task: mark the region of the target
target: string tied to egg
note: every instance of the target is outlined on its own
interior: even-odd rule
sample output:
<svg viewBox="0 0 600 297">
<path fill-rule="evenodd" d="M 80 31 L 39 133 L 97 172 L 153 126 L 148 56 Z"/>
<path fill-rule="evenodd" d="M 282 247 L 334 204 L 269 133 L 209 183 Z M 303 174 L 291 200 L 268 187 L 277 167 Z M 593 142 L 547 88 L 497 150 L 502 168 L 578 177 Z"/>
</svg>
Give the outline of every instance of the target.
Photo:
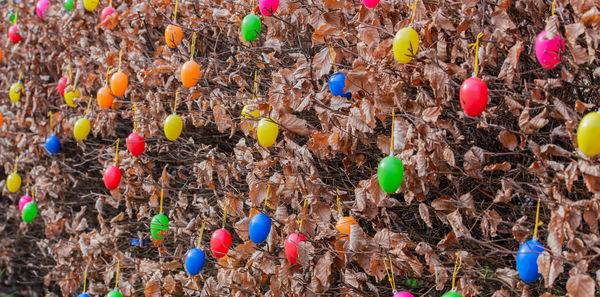
<svg viewBox="0 0 600 297">
<path fill-rule="evenodd" d="M 417 8 L 417 1 L 419 0 L 415 0 L 411 5 L 412 9 L 411 17 L 409 25 L 410 28 L 413 28 L 414 20 Z"/>
<path fill-rule="evenodd" d="M 394 295 L 397 293 L 395 280 L 393 267 L 393 263 L 390 255 L 388 253 L 388 258 L 384 257 L 383 262 L 387 277 L 393 293 Z M 388 269 L 387 261 L 389 258 L 389 267 Z"/>
<path fill-rule="evenodd" d="M 330 40 L 328 43 L 328 45 L 329 51 L 332 65 L 334 69 L 334 72 L 337 72 L 337 65 L 336 67 L 335 60 L 336 54 L 334 50 L 334 48 Z"/>
<path fill-rule="evenodd" d="M 478 55 L 479 57 L 479 52 L 480 38 L 484 37 L 483 36 L 483 32 L 481 32 L 477 35 L 476 40 L 476 42 L 469 44 L 469 48 L 470 46 L 473 50 L 474 48 L 475 56 L 474 72 L 473 76 L 476 77 L 478 76 L 478 64 L 479 60 Z"/>
<path fill-rule="evenodd" d="M 536 240 L 538 239 L 537 234 L 538 236 L 538 227 L 540 227 L 544 223 L 539 221 L 540 210 L 541 198 L 538 197 L 536 213 L 535 225 L 534 228 L 533 239 Z"/>
<path fill-rule="evenodd" d="M 452 291 L 456 291 L 456 285 L 455 287 L 456 281 L 456 277 L 462 264 L 462 257 L 460 253 L 458 252 L 455 253 L 456 257 L 454 269 L 452 279 Z"/>
</svg>

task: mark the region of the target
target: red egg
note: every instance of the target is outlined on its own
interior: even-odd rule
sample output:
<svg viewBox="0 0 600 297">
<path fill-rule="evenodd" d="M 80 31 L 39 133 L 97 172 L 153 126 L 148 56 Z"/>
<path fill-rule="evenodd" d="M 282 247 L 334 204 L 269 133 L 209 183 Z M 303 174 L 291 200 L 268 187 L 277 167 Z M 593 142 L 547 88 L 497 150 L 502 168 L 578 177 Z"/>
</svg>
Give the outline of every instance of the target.
<svg viewBox="0 0 600 297">
<path fill-rule="evenodd" d="M 62 98 L 63 97 L 64 99 L 64 92 L 66 88 L 68 85 L 68 79 L 64 76 L 60 78 L 57 85 L 58 91 Z"/>
<path fill-rule="evenodd" d="M 304 235 L 297 233 L 293 233 L 288 236 L 288 237 L 285 242 L 284 251 L 285 249 L 285 254 L 288 260 L 291 264 L 297 264 L 298 255 L 297 246 L 298 243 L 307 241 L 307 239 Z"/>
<path fill-rule="evenodd" d="M 471 77 L 464 81 L 460 88 L 460 103 L 464 111 L 468 116 L 475 117 L 479 116 L 485 109 L 488 101 L 488 91 L 487 86 L 484 81 L 477 77 Z"/>
<path fill-rule="evenodd" d="M 224 257 L 227 253 L 231 244 L 232 239 L 230 233 L 225 229 L 221 228 L 213 232 L 210 242 L 210 248 L 213 255 L 217 258 Z"/>
<path fill-rule="evenodd" d="M 140 155 L 144 152 L 145 146 L 145 140 L 143 137 L 139 136 L 137 132 L 133 131 L 127 138 L 127 147 L 130 153 L 135 157 L 139 156 Z"/>
<path fill-rule="evenodd" d="M 101 22 L 104 27 L 106 24 L 106 19 L 111 15 L 117 11 L 111 6 L 108 6 L 104 8 L 101 13 Z"/>
<path fill-rule="evenodd" d="M 13 44 L 15 44 L 19 42 L 22 38 L 21 36 L 18 28 L 17 25 L 12 25 L 9 30 L 8 34 L 9 38 Z"/>
<path fill-rule="evenodd" d="M 112 165 L 105 169 L 103 181 L 107 189 L 112 190 L 116 189 L 118 186 L 120 182 L 121 178 L 121 172 L 119 168 L 113 165 Z"/>
</svg>

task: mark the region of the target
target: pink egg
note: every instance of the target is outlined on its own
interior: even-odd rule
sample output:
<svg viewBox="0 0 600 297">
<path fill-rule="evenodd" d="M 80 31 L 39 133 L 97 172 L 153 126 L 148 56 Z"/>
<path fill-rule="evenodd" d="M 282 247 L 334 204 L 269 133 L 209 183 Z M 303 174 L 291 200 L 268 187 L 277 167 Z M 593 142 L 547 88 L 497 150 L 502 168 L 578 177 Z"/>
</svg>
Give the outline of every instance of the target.
<svg viewBox="0 0 600 297">
<path fill-rule="evenodd" d="M 392 296 L 395 297 L 414 297 L 411 293 L 404 291 L 399 291 L 401 292 L 397 292 Z"/>
<path fill-rule="evenodd" d="M 32 197 L 28 195 L 25 195 L 21 197 L 19 201 L 19 207 L 21 213 L 23 209 L 26 204 L 32 201 Z"/>
<path fill-rule="evenodd" d="M 111 7 L 113 6 L 108 6 L 103 9 L 101 13 L 101 22 L 104 27 L 106 24 L 106 19 L 111 15 L 116 12 L 115 8 Z"/>
<path fill-rule="evenodd" d="M 44 13 L 50 4 L 51 3 L 47 0 L 39 0 L 36 5 L 36 11 L 38 16 L 43 19 L 44 15 Z"/>
<path fill-rule="evenodd" d="M 370 8 L 374 8 L 380 1 L 381 0 L 362 0 L 362 2 L 366 7 Z"/>
<path fill-rule="evenodd" d="M 259 8 L 262 14 L 266 16 L 269 16 L 276 12 L 278 8 L 279 4 L 279 0 L 259 0 Z"/>
<path fill-rule="evenodd" d="M 562 59 L 562 52 L 565 52 L 564 40 L 560 34 L 555 35 L 554 39 L 548 39 L 546 35 L 546 31 L 544 29 L 538 36 L 535 43 L 535 48 L 536 56 L 538 60 L 543 67 L 547 69 L 552 69 L 556 68 Z"/>
</svg>

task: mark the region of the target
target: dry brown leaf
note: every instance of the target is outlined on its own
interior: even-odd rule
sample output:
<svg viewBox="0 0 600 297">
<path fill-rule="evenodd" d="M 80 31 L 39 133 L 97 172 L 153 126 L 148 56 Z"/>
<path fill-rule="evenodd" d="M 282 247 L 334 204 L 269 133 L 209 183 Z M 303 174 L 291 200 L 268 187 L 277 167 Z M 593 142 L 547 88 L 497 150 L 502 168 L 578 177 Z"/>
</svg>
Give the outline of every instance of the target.
<svg viewBox="0 0 600 297">
<path fill-rule="evenodd" d="M 595 296 L 595 283 L 593 279 L 589 275 L 585 274 L 577 274 L 570 277 L 566 285 L 567 291 L 571 297 L 591 297 Z"/>
</svg>

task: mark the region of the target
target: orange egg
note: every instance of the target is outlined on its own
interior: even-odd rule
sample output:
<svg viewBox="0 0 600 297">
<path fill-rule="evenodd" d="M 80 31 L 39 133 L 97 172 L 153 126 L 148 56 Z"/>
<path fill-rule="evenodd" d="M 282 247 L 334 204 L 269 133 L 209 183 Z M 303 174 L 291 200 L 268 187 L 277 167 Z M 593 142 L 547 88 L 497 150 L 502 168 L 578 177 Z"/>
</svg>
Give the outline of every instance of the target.
<svg viewBox="0 0 600 297">
<path fill-rule="evenodd" d="M 354 218 L 350 217 L 341 217 L 336 224 L 336 229 L 342 233 L 348 235 L 349 235 L 351 230 L 351 226 L 354 224 L 358 224 Z"/>
<path fill-rule="evenodd" d="M 113 95 L 118 97 L 123 96 L 127 88 L 128 84 L 128 79 L 126 75 L 122 72 L 118 71 L 111 76 L 110 83 L 110 87 Z"/>
<path fill-rule="evenodd" d="M 178 26 L 174 25 L 168 25 L 165 30 L 165 39 L 166 43 L 170 48 L 174 48 L 179 45 L 182 39 L 182 28 Z"/>
<path fill-rule="evenodd" d="M 0 128 L 2 126 L 3 122 L 3 116 L 1 112 L 0 114 Z"/>
<path fill-rule="evenodd" d="M 97 102 L 99 106 L 105 109 L 107 109 L 111 108 L 114 98 L 110 88 L 107 86 L 103 86 L 105 87 L 100 88 L 97 93 Z"/>
<path fill-rule="evenodd" d="M 194 61 L 190 60 L 183 65 L 181 71 L 181 80 L 184 86 L 188 88 L 192 87 L 197 83 L 200 78 L 200 68 L 198 64 Z"/>
<path fill-rule="evenodd" d="M 0 50 L 0 64 L 2 61 L 2 53 L 3 53 L 1 49 Z"/>
</svg>

